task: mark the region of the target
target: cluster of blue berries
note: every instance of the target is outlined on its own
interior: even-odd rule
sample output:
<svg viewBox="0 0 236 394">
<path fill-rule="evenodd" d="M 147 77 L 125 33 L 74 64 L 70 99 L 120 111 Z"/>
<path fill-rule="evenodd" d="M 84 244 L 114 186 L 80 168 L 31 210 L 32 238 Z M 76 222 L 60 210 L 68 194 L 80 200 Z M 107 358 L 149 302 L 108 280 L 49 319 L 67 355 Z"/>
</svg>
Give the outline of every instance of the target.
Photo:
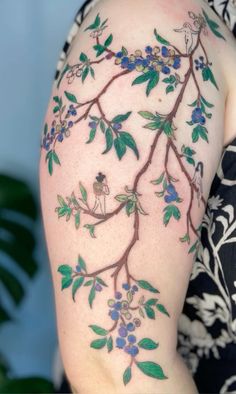
<svg viewBox="0 0 236 394">
<path fill-rule="evenodd" d="M 49 150 L 55 138 L 60 142 L 62 142 L 64 138 L 65 137 L 69 137 L 70 133 L 70 129 L 72 128 L 74 123 L 71 121 L 68 122 L 65 120 L 57 124 L 55 119 L 54 120 L 51 127 L 50 132 L 47 133 L 44 137 L 42 143 L 42 147 L 47 151 Z"/>
<path fill-rule="evenodd" d="M 118 335 L 116 339 L 116 344 L 117 348 L 122 349 L 127 353 L 132 356 L 136 356 L 139 351 L 138 347 L 135 345 L 136 341 L 136 337 L 132 333 L 136 328 L 140 327 L 141 323 L 140 318 L 135 318 L 131 321 L 132 317 L 129 306 L 130 306 L 128 301 L 124 299 L 121 292 L 115 292 L 115 299 L 108 300 L 108 304 L 110 308 L 109 314 L 112 320 L 117 321 L 121 318 L 121 322 L 118 331 Z M 128 283 L 124 283 L 122 286 L 127 293 L 127 299 L 129 298 L 128 294 L 129 292 L 132 298 L 135 294 L 139 289 L 137 285 L 130 286 Z M 127 322 L 124 320 L 128 320 Z"/>
<path fill-rule="evenodd" d="M 191 118 L 193 123 L 196 124 L 204 125 L 206 121 L 206 118 L 204 117 L 202 109 L 199 107 L 197 107 L 193 110 Z"/>
<path fill-rule="evenodd" d="M 130 331 L 134 331 L 135 327 L 130 323 L 126 326 L 125 327 L 122 323 L 118 331 L 119 335 L 120 336 L 116 338 L 116 344 L 117 348 L 122 349 L 127 353 L 132 356 L 136 356 L 139 352 L 139 348 L 135 345 L 137 340 L 135 335 L 129 333 Z M 131 327 L 132 329 L 129 328 Z"/>
<path fill-rule="evenodd" d="M 113 299 L 109 299 L 108 301 L 108 305 L 111 309 L 110 308 L 109 314 L 112 320 L 117 321 L 115 320 L 119 320 L 121 314 L 126 320 L 131 320 L 132 316 L 129 309 L 129 302 L 126 300 L 122 300 L 122 293 L 120 292 L 116 292 L 115 295 L 115 300 Z M 123 284 L 123 289 L 127 291 L 130 291 L 131 295 L 133 295 L 138 291 L 138 287 L 135 285 L 131 288 L 129 284 Z"/>
<path fill-rule="evenodd" d="M 165 195 L 164 199 L 166 203 L 170 203 L 174 201 L 178 200 L 179 197 L 177 192 L 173 184 L 169 184 L 166 189 L 166 190 L 168 194 Z"/>
<path fill-rule="evenodd" d="M 129 56 L 125 55 L 122 51 L 117 52 L 115 56 L 115 64 L 119 65 L 123 68 L 127 69 L 131 71 L 135 70 L 139 72 L 146 72 L 150 70 L 155 70 L 164 74 L 170 74 L 171 70 L 171 67 L 176 70 L 180 68 L 181 64 L 181 58 L 175 53 L 174 49 L 169 49 L 165 46 L 160 47 L 156 46 L 155 47 L 147 46 L 145 49 L 145 53 L 144 56 L 141 50 L 137 50 Z"/>
<path fill-rule="evenodd" d="M 202 56 L 200 56 L 198 60 L 197 58 L 194 62 L 195 62 L 195 68 L 197 72 L 199 69 L 203 70 L 206 66 L 205 62 L 204 61 L 204 57 Z"/>
<path fill-rule="evenodd" d="M 67 112 L 67 117 L 71 115 L 74 116 L 78 115 L 77 114 L 77 112 L 73 104 L 72 103 L 69 107 L 69 108 Z"/>
</svg>

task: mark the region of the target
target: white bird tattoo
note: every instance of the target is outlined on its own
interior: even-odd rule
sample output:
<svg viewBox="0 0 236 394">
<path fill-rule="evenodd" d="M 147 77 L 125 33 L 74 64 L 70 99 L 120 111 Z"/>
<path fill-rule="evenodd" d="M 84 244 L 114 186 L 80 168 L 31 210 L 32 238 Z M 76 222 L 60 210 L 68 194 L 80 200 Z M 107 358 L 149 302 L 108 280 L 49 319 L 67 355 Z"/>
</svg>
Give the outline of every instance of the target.
<svg viewBox="0 0 236 394">
<path fill-rule="evenodd" d="M 179 29 L 174 29 L 175 32 L 180 32 L 185 34 L 185 38 L 186 52 L 188 54 L 190 54 L 193 48 L 194 39 L 193 36 L 199 33 L 198 32 L 198 31 L 193 30 L 191 24 L 186 22 L 187 23 L 184 23 L 183 27 Z"/>
</svg>

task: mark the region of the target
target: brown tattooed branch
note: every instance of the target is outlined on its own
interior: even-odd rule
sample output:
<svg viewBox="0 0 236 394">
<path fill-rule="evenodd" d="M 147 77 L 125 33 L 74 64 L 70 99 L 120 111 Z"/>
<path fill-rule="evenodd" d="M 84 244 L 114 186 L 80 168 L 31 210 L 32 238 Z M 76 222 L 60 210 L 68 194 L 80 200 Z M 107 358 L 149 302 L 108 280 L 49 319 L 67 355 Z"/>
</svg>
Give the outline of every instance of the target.
<svg viewBox="0 0 236 394">
<path fill-rule="evenodd" d="M 189 183 L 191 189 L 192 189 L 196 192 L 198 192 L 198 188 L 197 187 L 192 181 L 191 177 L 187 171 L 182 161 L 181 156 L 178 151 L 175 145 L 172 140 L 170 140 L 170 144 L 173 151 L 174 152 L 177 159 L 179 163 L 180 167 L 182 171 L 185 175 Z M 205 207 L 206 205 L 206 201 L 202 195 L 201 200 L 203 203 Z"/>
<path fill-rule="evenodd" d="M 164 164 L 165 170 L 167 177 L 168 183 L 171 183 L 171 179 L 168 169 L 168 162 L 169 154 L 170 146 L 170 142 L 169 137 L 166 145 L 165 163 Z"/>
<path fill-rule="evenodd" d="M 191 57 L 190 56 L 190 62 L 191 72 L 196 88 L 198 93 L 198 97 L 197 99 L 199 105 L 200 102 L 201 94 L 199 84 L 196 77 L 194 70 L 193 62 L 193 58 Z"/>
<path fill-rule="evenodd" d="M 209 59 L 207 53 L 203 44 L 201 38 L 199 38 L 199 42 L 202 49 L 204 53 L 204 55 L 206 59 L 207 65 L 211 64 L 209 61 Z"/>
<path fill-rule="evenodd" d="M 136 243 L 139 239 L 139 223 L 140 223 L 138 210 L 136 209 L 134 213 L 134 222 L 133 226 L 134 230 L 133 236 L 130 242 L 122 256 L 118 261 L 117 263 L 117 267 L 110 277 L 114 277 L 114 291 L 116 291 L 117 287 L 117 281 L 118 275 L 120 271 L 124 265 L 126 266 L 127 278 L 128 284 L 130 280 L 130 278 L 128 268 L 128 263 L 127 265 L 129 255 L 132 249 Z"/>
</svg>

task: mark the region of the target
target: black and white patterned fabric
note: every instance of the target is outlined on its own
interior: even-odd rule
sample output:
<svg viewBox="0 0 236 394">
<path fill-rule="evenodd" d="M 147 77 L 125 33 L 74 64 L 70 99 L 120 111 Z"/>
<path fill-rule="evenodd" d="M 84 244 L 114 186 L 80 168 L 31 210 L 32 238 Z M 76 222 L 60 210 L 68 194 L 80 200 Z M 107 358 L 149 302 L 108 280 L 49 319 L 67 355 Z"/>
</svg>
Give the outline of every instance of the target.
<svg viewBox="0 0 236 394">
<path fill-rule="evenodd" d="M 188 290 L 182 315 L 179 322 L 178 349 L 192 373 L 200 393 L 236 393 L 236 137 L 225 149 L 222 155 L 222 159 L 212 184 L 207 206 L 202 224 L 201 239 Z M 63 48 L 57 67 L 55 78 L 59 75 L 70 49 L 74 38 L 81 24 L 85 17 L 99 0 L 86 0 L 78 12 L 73 25 Z M 225 22 L 236 37 L 236 0 L 208 0 L 209 4 L 213 9 Z M 62 387 L 58 392 L 69 392 L 65 380 Z"/>
<path fill-rule="evenodd" d="M 225 149 L 212 185 L 205 214 L 202 222 L 201 241 L 194 265 L 182 315 L 179 324 L 179 343 L 178 350 L 185 360 L 193 375 L 200 393 L 236 393 L 236 137 Z"/>
</svg>

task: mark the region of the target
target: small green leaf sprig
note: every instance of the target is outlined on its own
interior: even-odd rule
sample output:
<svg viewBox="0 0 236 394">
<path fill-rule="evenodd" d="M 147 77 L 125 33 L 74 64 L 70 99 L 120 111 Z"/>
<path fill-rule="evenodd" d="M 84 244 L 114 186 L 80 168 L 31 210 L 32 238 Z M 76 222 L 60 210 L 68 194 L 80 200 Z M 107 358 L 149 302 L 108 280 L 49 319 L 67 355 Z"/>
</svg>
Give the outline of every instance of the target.
<svg viewBox="0 0 236 394">
<path fill-rule="evenodd" d="M 133 278 L 134 284 L 123 283 L 122 287 L 123 291 L 115 291 L 114 298 L 109 299 L 107 303 L 109 309 L 108 313 L 113 323 L 111 329 L 106 329 L 94 324 L 89 326 L 91 329 L 99 338 L 94 340 L 90 343 L 90 347 L 96 350 L 107 348 L 108 354 L 116 348 L 130 356 L 130 363 L 123 375 L 123 381 L 125 385 L 129 383 L 132 377 L 132 366 L 135 365 L 147 376 L 162 380 L 167 378 L 159 364 L 151 361 L 138 361 L 137 356 L 141 350 L 145 350 L 149 351 L 157 349 L 159 344 L 150 338 L 146 337 L 138 340 L 135 333 L 142 324 L 142 319 L 147 318 L 153 320 L 156 318 L 156 314 L 163 314 L 168 317 L 170 316 L 164 305 L 160 303 L 158 298 L 147 298 L 142 294 L 139 298 L 137 304 L 134 304 L 136 298 L 141 289 L 153 294 L 157 294 L 160 292 L 146 280 L 136 280 Z M 94 273 L 88 274 L 86 263 L 80 255 L 75 269 L 68 265 L 63 264 L 59 266 L 58 271 L 62 276 L 61 285 L 62 290 L 71 287 L 73 300 L 75 301 L 75 297 L 79 289 L 85 287 L 89 287 L 88 302 L 91 309 L 96 296 L 103 288 L 107 286 L 103 279 Z"/>
<path fill-rule="evenodd" d="M 131 134 L 126 131 L 123 131 L 123 123 L 130 117 L 131 113 L 130 111 L 124 114 L 119 114 L 113 117 L 111 121 L 107 120 L 105 116 L 100 118 L 95 116 L 89 116 L 91 120 L 88 125 L 90 129 L 89 139 L 88 139 L 87 143 L 91 143 L 94 139 L 99 128 L 105 137 L 106 146 L 102 154 L 106 154 L 114 147 L 117 156 L 120 161 L 125 154 L 128 148 L 131 149 L 134 153 L 137 159 L 139 159 L 139 152 L 135 141 Z"/>
</svg>

